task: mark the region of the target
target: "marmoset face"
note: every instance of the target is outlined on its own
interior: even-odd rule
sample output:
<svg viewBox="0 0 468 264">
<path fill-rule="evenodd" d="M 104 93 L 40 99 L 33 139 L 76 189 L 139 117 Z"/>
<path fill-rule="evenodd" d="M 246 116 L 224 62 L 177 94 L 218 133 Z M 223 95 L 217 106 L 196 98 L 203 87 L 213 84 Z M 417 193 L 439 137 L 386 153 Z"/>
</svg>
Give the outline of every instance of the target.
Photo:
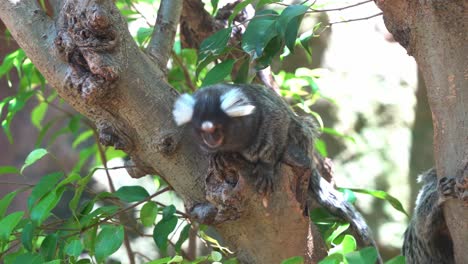
<svg viewBox="0 0 468 264">
<path fill-rule="evenodd" d="M 193 96 L 186 94 L 181 95 L 176 102 L 174 107 L 173 114 L 175 122 L 179 125 L 190 123 L 192 128 L 194 137 L 202 148 L 209 152 L 226 151 L 237 152 L 242 150 L 250 144 L 256 133 L 257 121 L 256 123 L 257 116 L 255 111 L 255 107 L 251 101 L 239 87 L 223 85 L 214 85 L 214 86 L 203 88 L 196 92 Z"/>
</svg>

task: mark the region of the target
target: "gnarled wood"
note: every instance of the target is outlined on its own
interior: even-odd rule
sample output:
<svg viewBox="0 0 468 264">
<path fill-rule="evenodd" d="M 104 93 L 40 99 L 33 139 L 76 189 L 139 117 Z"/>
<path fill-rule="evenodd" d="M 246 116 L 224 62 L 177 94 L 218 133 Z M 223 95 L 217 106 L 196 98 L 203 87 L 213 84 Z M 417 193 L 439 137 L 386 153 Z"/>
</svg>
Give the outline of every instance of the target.
<svg viewBox="0 0 468 264">
<path fill-rule="evenodd" d="M 468 52 L 468 22 L 466 18 L 468 1 L 460 1 L 454 0 L 446 1 L 432 0 L 422 1 L 400 0 L 392 1 L 376 0 L 376 2 L 383 11 L 386 25 L 397 41 L 416 59 L 425 81 L 434 124 L 434 153 L 438 177 L 451 176 L 456 176 L 462 181 L 468 181 L 468 60 L 467 56 Z M 466 254 L 466 241 L 468 241 L 468 209 L 455 200 L 447 203 L 443 210 L 454 244 L 454 255 L 457 263 L 468 263 L 468 254 Z M 468 193 L 462 199 L 468 200 Z"/>
</svg>

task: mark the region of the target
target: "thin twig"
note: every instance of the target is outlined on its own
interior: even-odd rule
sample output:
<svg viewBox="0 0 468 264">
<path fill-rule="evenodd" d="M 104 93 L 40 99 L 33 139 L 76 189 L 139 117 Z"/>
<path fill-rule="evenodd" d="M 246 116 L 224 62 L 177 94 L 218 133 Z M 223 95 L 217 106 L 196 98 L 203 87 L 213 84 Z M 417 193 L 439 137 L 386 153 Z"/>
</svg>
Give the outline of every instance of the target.
<svg viewBox="0 0 468 264">
<path fill-rule="evenodd" d="M 181 59 L 173 50 L 172 52 L 172 56 L 174 60 L 175 63 L 182 69 L 184 76 L 186 84 L 190 89 L 193 93 L 196 89 L 196 88 L 191 79 L 188 71 Z"/>
<path fill-rule="evenodd" d="M 335 24 L 345 23 L 357 21 L 367 20 L 371 18 L 373 18 L 379 16 L 383 14 L 382 12 L 369 16 L 360 18 L 346 20 L 334 22 L 329 23 L 327 26 L 331 26 Z"/>
<path fill-rule="evenodd" d="M 174 45 L 175 36 L 179 22 L 182 10 L 183 2 L 182 0 L 161 0 L 154 30 L 147 48 L 147 51 L 156 61 L 162 69 L 166 69 L 168 60 Z"/>
<path fill-rule="evenodd" d="M 355 7 L 361 5 L 366 4 L 373 1 L 374 0 L 368 0 L 354 4 L 342 7 L 327 9 L 313 9 L 312 7 L 308 8 L 312 11 L 308 11 L 307 13 L 311 13 L 326 12 L 335 11 L 339 11 Z"/>
</svg>

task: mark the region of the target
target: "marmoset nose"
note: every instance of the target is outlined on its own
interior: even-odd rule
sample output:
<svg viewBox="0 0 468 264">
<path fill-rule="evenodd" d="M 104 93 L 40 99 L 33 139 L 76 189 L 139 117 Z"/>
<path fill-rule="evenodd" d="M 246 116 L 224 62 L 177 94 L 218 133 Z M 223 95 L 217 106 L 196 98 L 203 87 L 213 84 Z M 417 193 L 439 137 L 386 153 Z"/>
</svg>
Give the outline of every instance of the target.
<svg viewBox="0 0 468 264">
<path fill-rule="evenodd" d="M 207 133 L 213 133 L 216 129 L 216 128 L 212 122 L 210 121 L 204 121 L 201 126 L 201 130 Z"/>
</svg>

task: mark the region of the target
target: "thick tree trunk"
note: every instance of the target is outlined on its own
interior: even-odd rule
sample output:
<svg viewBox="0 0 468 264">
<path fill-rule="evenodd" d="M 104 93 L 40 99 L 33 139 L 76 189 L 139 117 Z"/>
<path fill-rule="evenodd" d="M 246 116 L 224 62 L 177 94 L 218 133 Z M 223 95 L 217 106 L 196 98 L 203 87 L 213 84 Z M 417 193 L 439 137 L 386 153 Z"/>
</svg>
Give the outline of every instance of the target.
<svg viewBox="0 0 468 264">
<path fill-rule="evenodd" d="M 399 0 L 394 1 L 376 0 L 377 4 L 383 10 L 386 26 L 400 44 L 405 47 L 410 55 L 414 56 L 424 77 L 433 118 L 434 130 L 434 153 L 438 177 L 449 176 L 455 176 L 459 177 L 461 188 L 465 188 L 465 194 L 460 198 L 467 203 L 468 195 L 466 190 L 468 183 L 468 87 L 467 77 L 468 61 L 467 56 L 468 52 L 467 39 L 468 22 L 466 18 L 468 2 L 456 0 L 444 1 L 433 0 L 425 1 Z M 454 244 L 454 255 L 457 263 L 468 263 L 468 254 L 466 254 L 466 241 L 468 241 L 468 209 L 458 200 L 454 200 L 447 203 L 443 210 Z"/>
<path fill-rule="evenodd" d="M 177 94 L 165 80 L 165 64 L 168 54 L 157 54 L 158 50 L 150 49 L 151 57 L 139 49 L 128 32 L 126 23 L 112 1 L 67 1 L 64 7 L 60 8 L 60 1 L 54 1 L 55 10 L 61 10 L 60 14 L 54 13 L 53 19 L 41 10 L 35 0 L 12 1 L 0 0 L 0 17 L 18 43 L 49 82 L 64 100 L 95 123 L 100 133 L 100 139 L 103 144 L 112 145 L 127 152 L 139 169 L 133 171 L 134 177 L 149 173 L 162 175 L 183 199 L 188 209 L 205 202 L 205 176 L 207 172 L 207 157 L 200 152 L 183 130 L 176 127 L 171 116 L 172 106 Z M 241 197 L 242 209 L 237 219 L 219 224 L 217 230 L 243 263 L 280 263 L 283 259 L 294 256 L 305 256 L 306 262 L 315 262 L 325 254 L 324 248 L 313 247 L 319 234 L 310 225 L 308 217 L 303 215 L 303 205 L 296 198 L 299 191 L 296 187 L 304 176 L 287 166 L 283 166 L 280 186 L 265 204 L 264 198 L 253 192 L 251 188 L 242 188 L 243 181 L 239 179 L 236 196 Z M 161 18 L 167 28 L 162 31 L 172 34 L 177 23 L 170 14 L 179 14 L 182 1 L 165 1 L 168 16 Z M 165 52 L 172 41 L 151 41 Z M 162 35 L 153 37 L 166 38 Z"/>
<path fill-rule="evenodd" d="M 421 186 L 417 181 L 419 174 L 433 167 L 434 162 L 433 149 L 433 132 L 432 119 L 427 96 L 426 87 L 422 75 L 418 70 L 418 84 L 416 94 L 415 120 L 412 129 L 412 143 L 410 153 L 410 158 L 409 173 L 408 177 L 410 186 L 409 212 L 413 212 L 415 206 L 415 202 Z"/>
</svg>

